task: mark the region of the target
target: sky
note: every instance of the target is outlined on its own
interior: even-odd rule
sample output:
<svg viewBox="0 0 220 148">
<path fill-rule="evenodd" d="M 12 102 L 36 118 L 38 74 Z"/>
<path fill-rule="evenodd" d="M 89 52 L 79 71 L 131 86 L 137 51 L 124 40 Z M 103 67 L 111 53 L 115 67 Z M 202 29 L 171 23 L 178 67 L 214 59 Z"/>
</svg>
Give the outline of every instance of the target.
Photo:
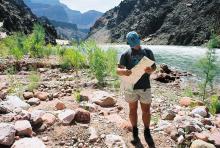
<svg viewBox="0 0 220 148">
<path fill-rule="evenodd" d="M 89 10 L 96 10 L 101 12 L 105 12 L 118 5 L 119 5 L 122 0 L 60 0 L 61 3 L 65 4 L 70 8 L 74 10 L 78 10 L 82 12 L 85 12 Z"/>
</svg>

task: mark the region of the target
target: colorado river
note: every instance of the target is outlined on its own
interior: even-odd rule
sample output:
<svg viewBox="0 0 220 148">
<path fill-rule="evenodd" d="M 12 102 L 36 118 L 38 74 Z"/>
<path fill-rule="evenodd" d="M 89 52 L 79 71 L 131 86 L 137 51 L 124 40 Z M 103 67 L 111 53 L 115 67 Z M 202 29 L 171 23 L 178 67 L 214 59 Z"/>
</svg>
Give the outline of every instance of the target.
<svg viewBox="0 0 220 148">
<path fill-rule="evenodd" d="M 178 69 L 178 70 L 190 72 L 196 75 L 198 75 L 202 72 L 201 71 L 196 65 L 196 64 L 201 57 L 205 55 L 206 51 L 206 48 L 202 47 L 188 46 L 177 46 L 159 45 L 144 45 L 142 46 L 152 50 L 155 56 L 156 60 L 157 63 L 160 64 L 164 63 L 168 65 L 172 68 Z M 119 45 L 107 44 L 105 45 L 100 45 L 101 47 L 105 49 L 112 48 L 117 49 L 119 52 L 119 56 L 124 51 L 130 47 L 126 45 Z M 216 52 L 218 62 L 217 63 L 220 67 L 220 49 L 217 49 Z M 219 84 L 220 80 L 220 69 L 218 72 L 217 79 L 216 79 Z"/>
</svg>

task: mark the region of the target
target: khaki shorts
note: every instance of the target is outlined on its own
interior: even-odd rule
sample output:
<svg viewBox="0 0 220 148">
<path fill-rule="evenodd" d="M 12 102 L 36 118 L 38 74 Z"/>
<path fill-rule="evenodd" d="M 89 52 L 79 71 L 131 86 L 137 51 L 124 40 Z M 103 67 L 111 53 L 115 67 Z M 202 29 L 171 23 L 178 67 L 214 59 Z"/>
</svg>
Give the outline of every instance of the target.
<svg viewBox="0 0 220 148">
<path fill-rule="evenodd" d="M 138 90 L 128 91 L 124 91 L 124 97 L 126 101 L 126 102 L 130 103 L 135 102 L 139 100 L 141 103 L 146 104 L 151 104 L 152 100 L 151 89 L 146 89 L 145 91 L 142 89 L 136 89 Z"/>
</svg>

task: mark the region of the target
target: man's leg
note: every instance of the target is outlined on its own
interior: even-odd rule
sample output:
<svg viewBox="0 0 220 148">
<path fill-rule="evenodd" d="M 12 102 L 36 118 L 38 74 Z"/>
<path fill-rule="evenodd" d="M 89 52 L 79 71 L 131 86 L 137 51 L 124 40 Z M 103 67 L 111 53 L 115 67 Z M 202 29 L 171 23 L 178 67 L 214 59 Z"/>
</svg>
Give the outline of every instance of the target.
<svg viewBox="0 0 220 148">
<path fill-rule="evenodd" d="M 151 104 L 145 104 L 141 103 L 142 114 L 142 118 L 145 128 L 149 128 L 150 124 L 151 117 L 150 108 Z"/>
<path fill-rule="evenodd" d="M 137 127 L 137 123 L 138 117 L 137 115 L 138 101 L 134 101 L 136 102 L 129 103 L 129 116 L 132 127 Z"/>
<path fill-rule="evenodd" d="M 142 115 L 142 119 L 145 127 L 144 134 L 145 139 L 147 143 L 150 148 L 155 148 L 155 145 L 152 137 L 150 131 L 149 126 L 150 128 L 150 123 L 151 117 L 150 108 L 151 104 L 147 104 L 141 103 Z"/>
<path fill-rule="evenodd" d="M 138 132 L 137 123 L 138 117 L 137 115 L 138 101 L 134 101 L 136 102 L 129 103 L 129 116 L 132 127 L 133 139 L 131 142 L 134 144 L 137 144 L 139 141 Z"/>
</svg>

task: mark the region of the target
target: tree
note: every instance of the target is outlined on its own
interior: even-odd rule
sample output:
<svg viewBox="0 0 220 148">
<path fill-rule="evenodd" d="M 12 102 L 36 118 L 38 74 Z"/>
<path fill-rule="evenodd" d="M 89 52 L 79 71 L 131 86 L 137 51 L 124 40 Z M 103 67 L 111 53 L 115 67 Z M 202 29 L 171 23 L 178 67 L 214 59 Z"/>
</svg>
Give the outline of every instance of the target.
<svg viewBox="0 0 220 148">
<path fill-rule="evenodd" d="M 201 94 L 204 101 L 207 97 L 207 86 L 210 86 L 211 89 L 213 89 L 213 83 L 217 74 L 217 68 L 218 70 L 217 62 L 216 49 L 214 48 L 218 47 L 219 43 L 219 37 L 213 34 L 210 41 L 208 43 L 208 48 L 206 53 L 205 56 L 200 59 L 197 65 L 202 71 L 202 76 L 203 80 L 201 84 L 201 88 L 202 94 Z"/>
</svg>

